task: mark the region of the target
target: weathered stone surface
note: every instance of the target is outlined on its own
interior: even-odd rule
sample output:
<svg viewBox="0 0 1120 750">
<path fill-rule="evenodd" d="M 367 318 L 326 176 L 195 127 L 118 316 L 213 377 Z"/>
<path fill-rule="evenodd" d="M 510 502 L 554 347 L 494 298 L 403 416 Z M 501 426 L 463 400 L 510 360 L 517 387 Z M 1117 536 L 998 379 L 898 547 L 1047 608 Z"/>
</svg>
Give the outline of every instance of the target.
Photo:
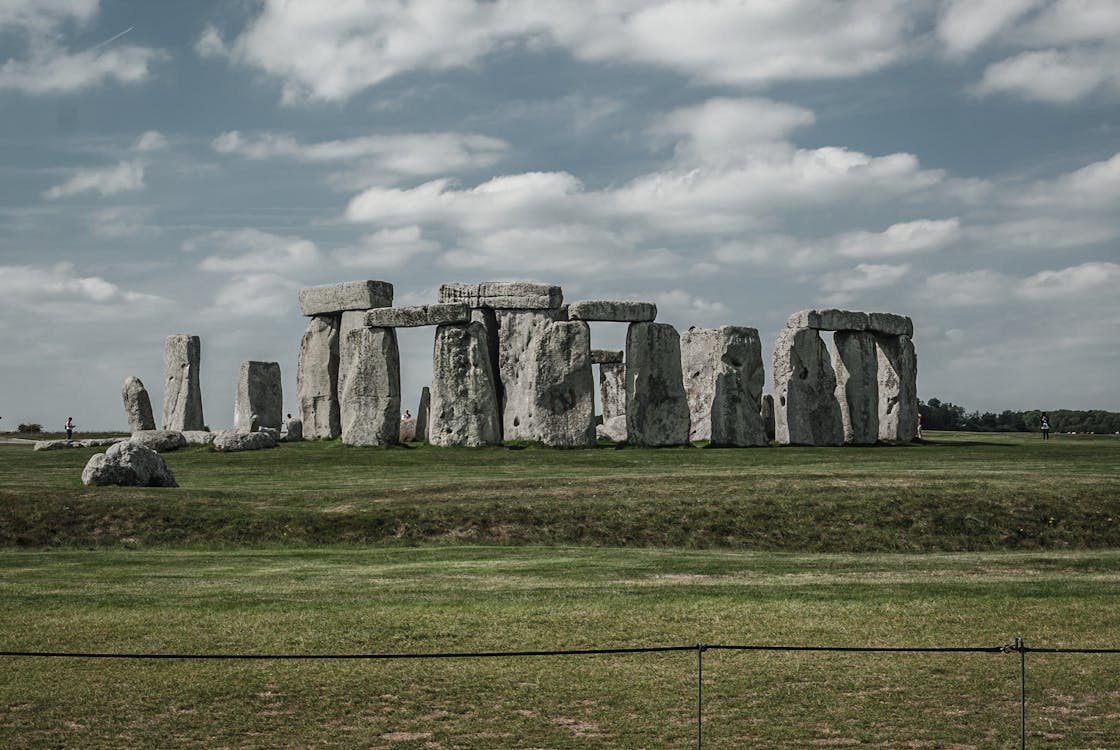
<svg viewBox="0 0 1120 750">
<path fill-rule="evenodd" d="M 279 429 L 283 420 L 283 399 L 280 364 L 276 362 L 246 361 L 241 364 L 237 385 L 234 412 L 234 430 L 251 431 L 252 416 L 257 415 L 257 428 L 270 427 Z"/>
<path fill-rule="evenodd" d="M 371 327 L 418 327 L 471 322 L 471 307 L 465 303 L 460 302 L 404 307 L 388 307 L 370 310 L 365 314 L 364 325 Z"/>
<path fill-rule="evenodd" d="M 340 397 L 344 388 L 346 376 L 349 371 L 349 362 L 350 350 L 344 345 L 350 332 L 365 327 L 365 318 L 367 311 L 348 311 L 341 314 L 339 318 L 339 358 L 337 391 Z"/>
<path fill-rule="evenodd" d="M 773 365 L 775 420 L 775 436 L 778 443 L 809 446 L 842 445 L 844 436 L 840 405 L 836 395 L 836 379 L 827 348 L 816 329 L 797 329 L 786 327 L 779 333 L 775 347 Z"/>
<path fill-rule="evenodd" d="M 277 441 L 272 431 L 244 432 L 233 430 L 224 430 L 216 433 L 212 443 L 214 450 L 220 452 L 237 452 L 273 448 L 277 447 Z"/>
<path fill-rule="evenodd" d="M 624 351 L 618 350 L 591 349 L 591 364 L 621 364 L 624 360 Z"/>
<path fill-rule="evenodd" d="M 189 444 L 182 431 L 166 430 L 152 430 L 150 431 L 139 431 L 132 433 L 129 441 L 145 447 L 160 453 L 174 451 Z"/>
<path fill-rule="evenodd" d="M 626 442 L 626 364 L 620 363 L 599 365 L 599 402 L 603 409 L 603 424 L 600 424 L 599 437 L 620 442 Z"/>
<path fill-rule="evenodd" d="M 869 313 L 868 330 L 878 334 L 913 337 L 913 323 L 910 317 L 887 313 L 874 313 Z"/>
<path fill-rule="evenodd" d="M 849 330 L 862 331 L 868 328 L 868 315 L 863 312 L 848 311 L 833 309 L 825 309 L 823 310 L 803 310 L 793 314 L 788 320 L 786 326 L 792 329 L 806 328 L 831 331 Z"/>
<path fill-rule="evenodd" d="M 178 484 L 163 458 L 156 452 L 142 445 L 133 442 L 125 441 L 113 445 L 103 454 L 98 454 L 91 457 L 82 472 L 82 482 L 86 485 L 108 485 L 158 487 L 177 487 Z"/>
<path fill-rule="evenodd" d="M 845 444 L 870 445 L 878 441 L 879 431 L 878 411 L 879 407 L 877 378 L 878 354 L 874 335 L 864 331 L 839 331 L 834 334 L 834 354 L 832 360 L 837 380 L 836 395 L 840 404 Z"/>
<path fill-rule="evenodd" d="M 259 427 L 259 432 L 269 435 L 275 442 L 279 443 L 281 440 L 281 432 L 279 428 L 269 427 Z"/>
<path fill-rule="evenodd" d="M 917 368 L 916 353 L 911 339 L 907 336 L 875 336 L 878 358 L 878 400 L 879 438 L 883 440 L 908 442 L 916 438 L 917 404 L 917 390 L 916 386 Z"/>
<path fill-rule="evenodd" d="M 650 302 L 585 300 L 570 303 L 568 307 L 569 319 L 576 320 L 616 322 L 651 322 L 656 319 L 657 311 L 656 304 Z"/>
<path fill-rule="evenodd" d="M 402 418 L 400 423 L 399 436 L 399 441 L 402 443 L 415 442 L 417 422 L 415 418 Z"/>
<path fill-rule="evenodd" d="M 34 442 L 33 451 L 45 451 L 85 447 L 80 440 L 43 440 Z"/>
<path fill-rule="evenodd" d="M 165 343 L 164 391 L 162 426 L 166 430 L 203 430 L 204 424 L 200 380 L 200 341 L 198 336 L 183 334 L 167 336 Z"/>
<path fill-rule="evenodd" d="M 425 385 L 422 389 L 416 416 L 416 430 L 414 438 L 417 441 L 425 441 L 428 439 L 430 414 L 430 388 Z"/>
<path fill-rule="evenodd" d="M 534 345 L 537 349 L 533 357 L 537 369 L 534 375 L 533 408 L 529 414 L 530 428 L 545 445 L 553 447 L 589 447 L 595 445 L 594 380 L 590 359 L 590 329 L 585 321 L 557 321 L 546 327 Z"/>
<path fill-rule="evenodd" d="M 563 303 L 562 289 L 558 286 L 528 282 L 485 282 L 477 284 L 451 283 L 441 285 L 438 295 L 438 303 L 464 302 L 473 308 L 483 307 L 497 309 L 559 309 Z"/>
<path fill-rule="evenodd" d="M 669 324 L 647 323 L 633 323 L 628 327 L 626 349 L 626 405 L 627 439 L 630 444 L 652 447 L 687 445 L 689 441 L 690 420 L 688 403 L 683 383 L 679 333 Z"/>
<path fill-rule="evenodd" d="M 392 305 L 394 288 L 392 284 L 384 281 L 362 280 L 301 288 L 299 295 L 299 302 L 302 315 L 309 316 L 340 313 L 344 311 L 365 310 Z"/>
<path fill-rule="evenodd" d="M 286 442 L 299 442 L 303 440 L 303 424 L 301 420 L 293 418 L 287 422 L 287 430 L 283 440 Z"/>
<path fill-rule="evenodd" d="M 717 329 L 691 329 L 683 334 L 680 340 L 683 380 L 690 411 L 690 440 L 708 440 L 712 446 L 764 446 L 768 444 L 762 422 L 760 400 L 765 382 L 765 373 L 758 331 L 752 327 L 724 326 Z"/>
<path fill-rule="evenodd" d="M 391 328 L 371 328 L 361 327 L 347 332 L 343 346 L 349 355 L 345 358 L 348 370 L 340 377 L 340 404 L 343 443 L 361 446 L 375 446 L 399 443 L 401 413 L 399 352 L 395 330 Z"/>
<path fill-rule="evenodd" d="M 556 311 L 546 310 L 502 310 L 494 310 L 498 329 L 498 390 L 501 399 L 502 433 L 505 440 L 541 441 L 543 437 L 534 420 L 538 367 L 537 359 L 541 351 L 537 345 L 544 333 L 558 318 Z"/>
<path fill-rule="evenodd" d="M 314 316 L 301 340 L 297 369 L 297 398 L 305 429 L 305 435 L 309 438 L 336 438 L 342 433 L 337 392 L 339 357 L 339 316 Z"/>
<path fill-rule="evenodd" d="M 775 438 L 775 418 L 774 399 L 772 394 L 764 394 L 761 401 L 761 416 L 765 433 L 768 441 L 773 441 Z"/>
<path fill-rule="evenodd" d="M 141 380 L 134 376 L 130 376 L 124 380 L 122 388 L 122 399 L 131 432 L 156 429 L 153 412 L 149 395 Z"/>
<path fill-rule="evenodd" d="M 210 431 L 183 431 L 182 434 L 187 443 L 191 445 L 208 445 L 212 444 L 215 433 Z"/>
<path fill-rule="evenodd" d="M 444 447 L 493 445 L 501 442 L 501 425 L 494 377 L 487 348 L 485 328 L 480 322 L 436 327 L 433 356 L 433 379 L 428 440 L 431 444 Z"/>
</svg>

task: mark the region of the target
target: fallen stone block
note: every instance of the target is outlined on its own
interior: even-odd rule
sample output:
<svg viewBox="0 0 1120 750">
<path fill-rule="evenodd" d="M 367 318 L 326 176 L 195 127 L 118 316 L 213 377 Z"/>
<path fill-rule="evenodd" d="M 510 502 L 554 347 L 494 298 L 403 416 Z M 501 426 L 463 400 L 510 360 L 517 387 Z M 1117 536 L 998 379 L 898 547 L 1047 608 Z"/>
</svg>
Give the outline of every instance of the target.
<svg viewBox="0 0 1120 750">
<path fill-rule="evenodd" d="M 591 349 L 591 364 L 621 364 L 624 360 L 624 351 L 618 350 Z"/>
<path fill-rule="evenodd" d="M 244 432 L 233 430 L 225 430 L 215 434 L 212 445 L 216 452 L 236 452 L 266 449 L 277 447 L 277 441 L 272 431 Z"/>
<path fill-rule="evenodd" d="M 451 283 L 441 285 L 438 294 L 438 303 L 448 303 L 463 302 L 473 308 L 514 309 L 559 309 L 563 303 L 562 289 L 558 286 L 521 281 L 523 282 L 485 282 L 477 284 Z"/>
<path fill-rule="evenodd" d="M 131 442 L 140 445 L 160 453 L 168 452 L 176 450 L 189 444 L 182 431 L 168 430 L 135 431 L 128 440 Z"/>
<path fill-rule="evenodd" d="M 392 284 L 384 281 L 370 280 L 362 280 L 301 288 L 299 292 L 299 301 L 301 312 L 304 316 L 341 313 L 345 311 L 366 310 L 373 308 L 388 307 L 392 305 L 394 289 Z"/>
<path fill-rule="evenodd" d="M 104 454 L 97 454 L 91 457 L 84 468 L 81 476 L 83 484 L 100 486 L 107 485 L 154 487 L 178 487 L 176 480 L 162 457 L 156 452 L 140 444 L 126 441 L 112 445 Z"/>
<path fill-rule="evenodd" d="M 188 445 L 208 445 L 212 444 L 215 433 L 210 431 L 183 431 L 182 434 Z"/>
<path fill-rule="evenodd" d="M 465 303 L 443 303 L 439 304 L 404 307 L 388 307 L 370 310 L 365 314 L 364 325 L 370 327 L 418 327 L 471 322 L 471 308 Z"/>
<path fill-rule="evenodd" d="M 612 322 L 650 322 L 656 319 L 657 311 L 656 304 L 649 302 L 585 300 L 571 303 L 568 307 L 569 319 L 576 320 Z"/>
<path fill-rule="evenodd" d="M 36 441 L 33 446 L 33 451 L 45 451 L 84 447 L 81 440 L 43 440 L 41 441 Z"/>
</svg>

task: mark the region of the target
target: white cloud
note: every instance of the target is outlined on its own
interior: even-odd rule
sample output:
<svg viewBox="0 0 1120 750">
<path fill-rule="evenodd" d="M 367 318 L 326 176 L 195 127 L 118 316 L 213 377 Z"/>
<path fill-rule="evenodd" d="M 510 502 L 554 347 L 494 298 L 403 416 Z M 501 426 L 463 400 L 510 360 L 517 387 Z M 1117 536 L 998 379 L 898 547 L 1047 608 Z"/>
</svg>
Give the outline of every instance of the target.
<svg viewBox="0 0 1120 750">
<path fill-rule="evenodd" d="M 679 0 L 627 0 L 590 4 L 577 0 L 541 0 L 537 2 L 453 0 L 422 0 L 407 4 L 389 4 L 366 0 L 330 4 L 270 0 L 229 45 L 216 29 L 207 28 L 196 43 L 196 52 L 207 57 L 228 54 L 234 62 L 260 69 L 282 81 L 284 102 L 306 99 L 342 100 L 398 74 L 419 70 L 438 70 L 472 65 L 494 51 L 512 44 L 536 48 L 559 47 L 586 61 L 620 61 L 659 66 L 714 83 L 760 87 L 774 81 L 848 77 L 879 70 L 904 56 L 913 19 L 909 5 L 899 0 L 851 0 L 841 4 L 826 0 L 791 0 L 778 4 L 714 0 L 701 4 Z"/>
<path fill-rule="evenodd" d="M 26 265 L 18 266 L 0 266 L 0 306 L 9 308 L 53 312 L 73 312 L 74 305 L 101 306 L 154 303 L 161 299 L 157 296 L 122 289 L 117 285 L 98 276 L 81 276 L 72 263 L 59 263 L 47 266 Z"/>
<path fill-rule="evenodd" d="M 909 271 L 911 267 L 909 264 L 894 265 L 886 264 L 868 264 L 860 263 L 853 269 L 827 273 L 820 276 L 820 288 L 829 294 L 831 300 L 838 303 L 850 299 L 853 293 L 893 286 L 899 282 Z"/>
<path fill-rule="evenodd" d="M 212 141 L 212 148 L 219 153 L 239 155 L 251 159 L 284 158 L 313 163 L 350 163 L 358 161 L 369 168 L 405 175 L 445 174 L 466 168 L 486 167 L 496 163 L 508 148 L 506 141 L 482 135 L 448 132 L 368 136 L 303 144 L 287 133 L 264 133 L 246 137 L 236 130 L 221 134 Z"/>
<path fill-rule="evenodd" d="M 961 235 L 959 218 L 941 220 L 919 220 L 893 224 L 881 233 L 861 231 L 839 235 L 834 241 L 837 252 L 841 255 L 857 258 L 879 258 L 928 252 L 948 245 L 958 240 Z"/>
<path fill-rule="evenodd" d="M 216 272 L 233 272 L 251 275 L 255 278 L 263 278 L 270 274 L 289 273 L 315 269 L 322 261 L 322 254 L 314 243 L 298 237 L 277 235 L 250 228 L 235 230 L 219 230 L 187 240 L 183 244 L 183 251 L 190 253 L 204 252 L 211 253 L 197 264 L 200 270 Z"/>
<path fill-rule="evenodd" d="M 440 248 L 440 244 L 423 236 L 420 226 L 412 225 L 403 227 L 387 229 L 364 236 L 358 245 L 338 249 L 331 253 L 332 260 L 344 268 L 367 269 L 372 271 L 395 269 L 406 267 L 419 261 L 421 256 L 437 252 Z"/>
<path fill-rule="evenodd" d="M 1110 298 L 1115 298 L 1117 288 L 1120 284 L 1120 264 L 1108 262 L 1091 262 L 1063 269 L 1043 271 L 1026 278 L 1017 286 L 1016 295 L 1028 300 L 1091 300 L 1094 293 L 1098 293 Z"/>
<path fill-rule="evenodd" d="M 1043 0 L 951 0 L 943 6 L 937 22 L 936 35 L 951 55 L 962 55 L 972 52 L 1001 32 L 1007 30 L 1017 20 L 1040 5 Z"/>
<path fill-rule="evenodd" d="M 19 29 L 26 33 L 41 36 L 56 33 L 58 27 L 67 22 L 86 23 L 98 13 L 99 0 L 5 0 L 0 6 L 0 30 L 6 27 Z"/>
<path fill-rule="evenodd" d="M 144 152 L 148 152 L 160 150 L 166 148 L 168 144 L 167 138 L 159 132 L 154 130 L 150 130 L 143 133 L 137 140 L 133 147 L 133 151 Z"/>
<path fill-rule="evenodd" d="M 964 272 L 947 272 L 934 274 L 928 277 L 919 291 L 919 297 L 933 305 L 943 307 L 981 306 L 998 304 L 1004 301 L 1012 290 L 1014 280 L 990 269 Z"/>
<path fill-rule="evenodd" d="M 650 299 L 657 304 L 659 319 L 668 319 L 682 321 L 681 325 L 699 323 L 725 322 L 730 309 L 724 302 L 710 300 L 679 289 L 675 289 L 639 295 L 643 299 Z"/>
<path fill-rule="evenodd" d="M 661 118 L 650 131 L 655 138 L 668 137 L 678 140 L 678 157 L 683 161 L 722 165 L 732 162 L 740 162 L 763 151 L 777 150 L 782 156 L 793 148 L 785 140 L 793 130 L 813 123 L 815 118 L 810 110 L 794 105 L 758 98 L 712 98 L 696 106 L 675 110 Z"/>
<path fill-rule="evenodd" d="M 89 192 L 93 192 L 105 196 L 144 189 L 144 165 L 137 161 L 123 161 L 114 166 L 101 168 L 80 169 L 68 181 L 52 187 L 42 194 L 46 199 L 53 200 Z"/>
<path fill-rule="evenodd" d="M 96 236 L 108 238 L 119 238 L 141 236 L 155 236 L 160 234 L 160 229 L 148 223 L 152 213 L 151 209 L 143 207 L 114 207 L 95 211 L 90 214 L 90 227 Z"/>
<path fill-rule="evenodd" d="M 1055 0 L 1015 33 L 1020 41 L 1034 46 L 1046 46 L 1098 41 L 1115 44 L 1120 37 L 1120 4 L 1112 0 Z"/>
<path fill-rule="evenodd" d="M 225 320 L 231 317 L 245 317 L 276 316 L 293 307 L 301 284 L 272 273 L 249 273 L 234 276 L 216 292 L 212 305 L 202 312 L 203 319 Z"/>
<path fill-rule="evenodd" d="M 1120 52 L 1116 49 L 1073 48 L 1068 50 L 1052 49 L 1024 52 L 988 66 L 981 80 L 971 89 L 975 94 L 1012 93 L 1031 100 L 1055 104 L 1069 104 L 1084 98 L 1102 88 L 1114 93 L 1120 90 Z"/>
</svg>

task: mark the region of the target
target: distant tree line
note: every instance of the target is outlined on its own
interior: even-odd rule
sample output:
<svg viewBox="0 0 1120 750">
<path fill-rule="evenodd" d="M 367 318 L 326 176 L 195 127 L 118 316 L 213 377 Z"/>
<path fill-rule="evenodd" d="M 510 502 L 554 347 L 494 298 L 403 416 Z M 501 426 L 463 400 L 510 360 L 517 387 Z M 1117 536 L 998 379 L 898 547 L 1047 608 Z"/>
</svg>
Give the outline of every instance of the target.
<svg viewBox="0 0 1120 750">
<path fill-rule="evenodd" d="M 919 401 L 923 429 L 995 432 L 1031 432 L 1040 430 L 1041 410 L 1016 411 L 1006 410 L 998 414 L 991 412 L 968 411 L 960 406 L 931 397 L 928 402 Z M 1052 432 L 1100 433 L 1120 433 L 1120 413 L 1101 410 L 1057 410 L 1047 412 Z"/>
</svg>

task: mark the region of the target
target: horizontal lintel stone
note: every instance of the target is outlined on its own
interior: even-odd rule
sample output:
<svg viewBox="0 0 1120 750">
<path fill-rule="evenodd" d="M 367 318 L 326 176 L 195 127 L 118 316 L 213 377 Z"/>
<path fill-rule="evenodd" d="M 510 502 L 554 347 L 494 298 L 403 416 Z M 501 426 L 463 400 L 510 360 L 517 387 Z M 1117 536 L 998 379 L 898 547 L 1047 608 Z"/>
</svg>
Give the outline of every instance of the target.
<svg viewBox="0 0 1120 750">
<path fill-rule="evenodd" d="M 450 324 L 469 323 L 471 319 L 470 307 L 465 303 L 443 303 L 437 304 L 403 307 L 385 307 L 367 311 L 364 324 L 369 327 L 414 327 Z"/>
<path fill-rule="evenodd" d="M 803 328 L 830 331 L 860 331 L 867 330 L 869 322 L 867 313 L 834 309 L 826 309 L 820 310 L 813 309 L 800 311 L 791 315 L 787 322 L 787 327 L 795 329 Z"/>
<path fill-rule="evenodd" d="M 618 350 L 592 349 L 590 354 L 591 364 L 620 364 L 624 362 L 624 351 Z"/>
<path fill-rule="evenodd" d="M 910 317 L 890 313 L 869 313 L 869 321 L 868 330 L 877 333 L 913 337 L 913 323 Z"/>
<path fill-rule="evenodd" d="M 394 286 L 389 282 L 373 280 L 363 280 L 315 286 L 302 288 L 299 293 L 299 301 L 302 316 L 310 316 L 324 314 L 334 314 L 354 310 L 363 310 L 392 306 Z"/>
<path fill-rule="evenodd" d="M 463 302 L 474 308 L 511 309 L 559 309 L 563 303 L 562 289 L 558 286 L 531 282 L 483 282 L 478 284 L 458 283 L 441 284 L 438 295 L 438 303 Z"/>
<path fill-rule="evenodd" d="M 571 303 L 568 308 L 570 319 L 575 320 L 615 322 L 651 322 L 655 320 L 657 313 L 656 304 L 649 302 L 586 300 Z"/>
</svg>

